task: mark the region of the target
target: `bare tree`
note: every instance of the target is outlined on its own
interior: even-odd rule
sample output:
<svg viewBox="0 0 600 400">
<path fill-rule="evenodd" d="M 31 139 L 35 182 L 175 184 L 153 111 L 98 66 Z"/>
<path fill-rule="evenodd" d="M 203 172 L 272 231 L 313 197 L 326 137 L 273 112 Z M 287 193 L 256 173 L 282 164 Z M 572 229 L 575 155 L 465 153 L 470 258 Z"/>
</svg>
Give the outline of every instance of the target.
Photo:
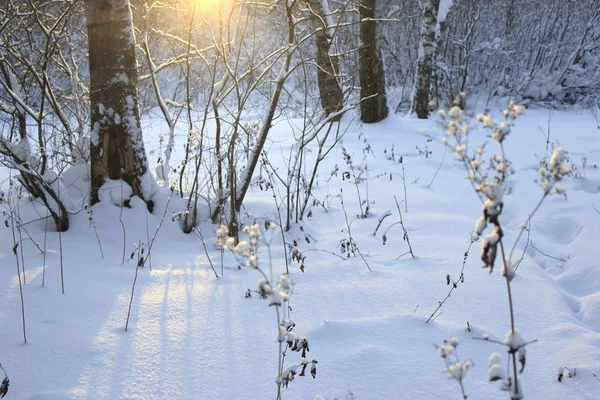
<svg viewBox="0 0 600 400">
<path fill-rule="evenodd" d="M 92 204 L 99 201 L 98 193 L 107 178 L 115 180 L 121 179 L 131 187 L 133 195 L 139 196 L 147 205 L 150 212 L 154 206 L 152 200 L 156 184 L 148 168 L 148 164 L 143 142 L 138 105 L 137 83 L 138 79 L 131 11 L 128 0 L 85 0 L 89 47 L 91 118 L 91 200 Z"/>
<path fill-rule="evenodd" d="M 377 25 L 375 19 L 375 8 L 376 4 L 375 0 L 362 0 L 359 4 L 361 22 L 360 26 L 361 46 L 359 50 L 359 69 L 361 109 L 361 121 L 365 123 L 374 123 L 383 120 L 388 114 L 385 86 L 385 78 L 381 56 L 377 41 Z"/>
<path fill-rule="evenodd" d="M 339 63 L 337 55 L 331 55 L 330 50 L 331 44 L 335 30 L 331 13 L 329 9 L 327 0 L 310 0 L 309 6 L 314 16 L 315 26 L 315 35 L 317 55 L 316 56 L 318 86 L 321 104 L 326 115 L 342 110 L 343 94 L 337 78 L 339 71 Z"/>
</svg>

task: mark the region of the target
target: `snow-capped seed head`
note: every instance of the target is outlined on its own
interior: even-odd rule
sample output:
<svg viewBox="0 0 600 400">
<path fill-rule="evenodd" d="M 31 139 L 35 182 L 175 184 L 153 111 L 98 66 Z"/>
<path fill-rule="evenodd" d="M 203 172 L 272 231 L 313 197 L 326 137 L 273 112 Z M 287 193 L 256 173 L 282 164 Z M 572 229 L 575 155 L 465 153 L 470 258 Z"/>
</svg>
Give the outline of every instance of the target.
<svg viewBox="0 0 600 400">
<path fill-rule="evenodd" d="M 235 238 L 231 237 L 228 237 L 225 241 L 224 245 L 224 249 L 228 251 L 234 251 L 235 247 Z"/>
<path fill-rule="evenodd" d="M 488 359 L 488 367 L 490 367 L 494 365 L 500 365 L 501 363 L 502 358 L 501 354 L 495 352 L 491 354 Z"/>
<path fill-rule="evenodd" d="M 261 296 L 265 296 L 268 294 L 272 293 L 272 289 L 267 280 L 263 279 L 259 279 L 257 282 L 257 291 Z"/>
<path fill-rule="evenodd" d="M 502 276 L 507 278 L 509 282 L 510 280 L 511 282 L 514 277 L 515 273 L 513 264 L 511 260 L 504 260 L 502 265 L 501 274 Z"/>
<path fill-rule="evenodd" d="M 480 236 L 483 232 L 485 229 L 487 225 L 486 219 L 484 217 L 480 217 L 477 221 L 475 227 L 475 234 L 478 236 Z"/>
<path fill-rule="evenodd" d="M 281 275 L 279 278 L 278 282 L 278 286 L 282 289 L 286 290 L 290 290 L 292 286 L 292 282 L 288 276 L 286 275 Z"/>
<path fill-rule="evenodd" d="M 463 160 L 466 154 L 466 146 L 464 145 L 459 145 L 454 148 L 454 150 L 458 160 Z"/>
<path fill-rule="evenodd" d="M 436 347 L 438 355 L 442 358 L 446 358 L 450 356 L 454 351 L 454 346 L 453 346 L 449 344 L 441 344 L 443 345 L 439 345 Z"/>
<path fill-rule="evenodd" d="M 457 347 L 459 343 L 458 339 L 457 338 L 453 336 L 452 338 L 451 336 L 449 340 L 448 338 L 448 343 L 454 347 Z"/>
<path fill-rule="evenodd" d="M 450 378 L 458 381 L 462 381 L 466 375 L 469 368 L 473 365 L 471 361 L 467 361 L 463 362 L 456 362 L 448 366 L 444 371 L 449 372 Z"/>
<path fill-rule="evenodd" d="M 463 110 L 459 107 L 457 106 L 453 106 L 449 111 L 449 113 L 450 117 L 456 119 L 461 118 L 463 114 Z"/>
<path fill-rule="evenodd" d="M 567 175 L 572 172 L 572 167 L 569 165 L 567 157 L 567 152 L 563 147 L 558 147 L 553 150 L 548 166 L 549 171 L 557 178 L 561 178 Z"/>
<path fill-rule="evenodd" d="M 251 255 L 247 258 L 246 265 L 247 267 L 256 269 L 257 267 L 258 269 L 258 256 L 256 255 Z"/>
<path fill-rule="evenodd" d="M 557 186 L 556 188 L 555 186 L 555 192 L 559 195 L 566 195 L 566 190 L 565 188 L 561 186 Z"/>
<path fill-rule="evenodd" d="M 458 131 L 458 125 L 456 121 L 454 120 L 450 120 L 448 123 L 446 128 L 448 135 L 453 136 L 455 136 Z"/>
<path fill-rule="evenodd" d="M 293 342 L 293 341 L 297 339 L 297 337 L 295 333 L 291 332 L 287 332 L 285 339 L 285 341 L 289 344 Z"/>
<path fill-rule="evenodd" d="M 280 325 L 286 328 L 287 331 L 291 331 L 295 326 L 296 325 L 294 321 L 293 320 L 288 318 L 289 319 L 284 319 L 282 320 Z"/>
<path fill-rule="evenodd" d="M 525 344 L 526 342 L 519 330 L 520 329 L 515 328 L 513 332 L 513 330 L 509 330 L 503 342 L 506 346 L 507 346 L 512 350 L 516 350 Z"/>
<path fill-rule="evenodd" d="M 221 225 L 217 231 L 217 238 L 220 239 L 225 239 L 229 233 L 229 230 L 226 225 Z"/>
<path fill-rule="evenodd" d="M 288 300 L 288 296 L 286 293 L 276 290 L 275 290 L 271 292 L 271 293 L 268 300 L 268 306 L 280 306 L 284 303 L 283 302 Z"/>
<path fill-rule="evenodd" d="M 494 381 L 503 380 L 505 377 L 505 371 L 504 367 L 500 364 L 494 364 L 489 367 L 488 368 L 488 381 L 492 382 Z"/>
<path fill-rule="evenodd" d="M 237 254 L 243 257 L 248 257 L 251 255 L 250 250 L 251 252 L 251 247 L 249 243 L 246 241 L 240 241 L 235 247 L 233 251 Z"/>
<path fill-rule="evenodd" d="M 445 110 L 441 108 L 437 110 L 437 114 L 441 119 L 445 119 L 447 116 L 447 114 Z"/>
<path fill-rule="evenodd" d="M 521 366 L 519 373 L 522 373 L 525 367 L 526 363 L 526 346 L 523 346 L 519 348 L 518 353 L 518 359 Z"/>
</svg>

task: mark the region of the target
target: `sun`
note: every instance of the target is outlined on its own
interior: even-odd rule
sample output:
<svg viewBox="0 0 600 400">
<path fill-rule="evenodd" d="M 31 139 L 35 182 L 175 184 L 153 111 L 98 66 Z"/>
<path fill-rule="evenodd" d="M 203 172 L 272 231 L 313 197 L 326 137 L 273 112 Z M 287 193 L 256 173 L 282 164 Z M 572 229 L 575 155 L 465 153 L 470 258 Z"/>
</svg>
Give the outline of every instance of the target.
<svg viewBox="0 0 600 400">
<path fill-rule="evenodd" d="M 233 0 L 191 0 L 195 3 L 195 7 L 200 14 L 204 17 L 213 20 L 215 20 L 222 16 L 226 14 L 230 11 L 233 4 Z"/>
</svg>

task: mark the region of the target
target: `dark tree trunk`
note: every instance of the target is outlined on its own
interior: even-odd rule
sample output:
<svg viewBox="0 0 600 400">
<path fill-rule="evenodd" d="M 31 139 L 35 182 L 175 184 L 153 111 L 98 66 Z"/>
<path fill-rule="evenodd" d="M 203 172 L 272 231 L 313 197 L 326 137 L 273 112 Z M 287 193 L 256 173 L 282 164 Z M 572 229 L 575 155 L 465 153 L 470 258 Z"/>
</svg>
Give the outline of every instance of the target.
<svg viewBox="0 0 600 400">
<path fill-rule="evenodd" d="M 361 92 L 360 90 L 361 106 L 361 121 L 365 123 L 374 123 L 383 120 L 388 114 L 388 110 L 386 102 L 385 83 L 385 79 L 382 61 L 380 51 L 377 45 L 375 14 L 375 0 L 362 0 L 359 6 L 361 22 L 360 27 L 360 32 L 362 45 L 359 50 L 359 69 Z"/>
<path fill-rule="evenodd" d="M 419 47 L 419 57 L 418 57 L 416 78 L 412 108 L 412 112 L 416 113 L 419 119 L 427 119 L 429 115 L 429 108 L 431 80 L 433 69 L 433 64 L 435 57 L 436 29 L 440 0 L 426 0 L 423 9 L 421 32 L 421 37 Z"/>
<path fill-rule="evenodd" d="M 85 0 L 88 31 L 90 79 L 91 121 L 92 130 L 91 141 L 91 204 L 99 202 L 98 191 L 107 178 L 115 180 L 121 179 L 132 187 L 133 193 L 145 201 L 151 212 L 153 206 L 152 197 L 156 189 L 154 180 L 150 174 L 143 142 L 138 104 L 137 82 L 138 78 L 130 5 L 128 0 Z"/>
<path fill-rule="evenodd" d="M 310 6 L 315 15 L 314 18 L 316 31 L 315 35 L 317 52 L 316 59 L 318 69 L 317 74 L 319 92 L 321 105 L 326 115 L 332 114 L 341 110 L 343 105 L 343 93 L 337 78 L 339 71 L 339 66 L 338 57 L 329 53 L 332 38 L 327 28 L 328 22 L 331 18 L 329 14 L 329 10 L 324 10 L 322 6 L 321 0 L 310 0 Z"/>
</svg>

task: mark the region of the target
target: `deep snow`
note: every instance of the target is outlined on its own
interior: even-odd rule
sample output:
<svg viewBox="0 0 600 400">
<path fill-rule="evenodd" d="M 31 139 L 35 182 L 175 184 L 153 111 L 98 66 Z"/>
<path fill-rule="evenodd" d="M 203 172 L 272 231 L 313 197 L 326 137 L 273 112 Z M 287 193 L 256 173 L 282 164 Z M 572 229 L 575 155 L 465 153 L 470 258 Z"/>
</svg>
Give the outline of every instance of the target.
<svg viewBox="0 0 600 400">
<path fill-rule="evenodd" d="M 352 125 L 341 143 L 360 165 L 365 137 L 373 152 L 367 153 L 371 217 L 360 220 L 355 186 L 340 175 L 345 168 L 340 144 L 320 167 L 316 197 L 325 201 L 326 208 L 313 207 L 312 217 L 291 228 L 286 240 L 296 239 L 306 259 L 304 274 L 292 263 L 291 276 L 295 283 L 291 304 L 296 333 L 310 340 L 310 357 L 319 358 L 317 377 L 297 377 L 283 393 L 283 399 L 313 399 L 317 394 L 330 399 L 394 399 L 459 399 L 459 384 L 448 379 L 434 346 L 453 336 L 459 339 L 458 356 L 474 363 L 464 382 L 469 399 L 507 399 L 509 394 L 498 390 L 498 383 L 487 383 L 487 364 L 490 353 L 506 351 L 501 346 L 472 339 L 487 334 L 502 341 L 509 327 L 505 282 L 497 268 L 491 275 L 479 267 L 479 242 L 473 245 L 465 269 L 465 282 L 455 290 L 433 322 L 425 322 L 448 291 L 446 273 L 457 279 L 476 219 L 481 215 L 481 206 L 454 157 L 449 151 L 432 185 L 428 187 L 444 154 L 444 148 L 416 134 L 418 128 L 437 133 L 436 123 L 392 115 L 380 124 L 360 125 L 347 114 L 343 123 Z M 154 215 L 148 215 L 143 204 L 133 201 L 131 209 L 122 209 L 128 259 L 136 241 L 149 242 L 168 203 L 169 210 L 153 246 L 150 266 L 140 269 L 128 332 L 124 331 L 136 260 L 122 262 L 123 240 L 119 208 L 106 202 L 93 207 L 93 219 L 105 257 L 101 258 L 99 245 L 85 209 L 72 217 L 71 229 L 62 235 L 62 253 L 66 294 L 61 294 L 59 240 L 57 232 L 47 233 L 45 288 L 41 286 L 44 257 L 28 239 L 23 242 L 27 283 L 24 290 L 28 343 L 24 346 L 21 329 L 19 290 L 10 228 L 0 228 L 0 362 L 10 376 L 9 399 L 275 399 L 277 352 L 275 311 L 256 295 L 245 299 L 246 289 L 255 289 L 258 273 L 247 268 L 238 269 L 236 259 L 225 253 L 223 277 L 215 278 L 198 237 L 183 234 L 170 214 L 183 208 L 181 202 L 164 190 L 158 194 Z M 593 205 L 600 210 L 600 132 L 590 112 L 583 110 L 555 111 L 550 121 L 550 140 L 568 149 L 578 175 L 565 182 L 568 200 L 555 195 L 547 200 L 531 224 L 530 242 L 513 283 L 517 325 L 527 340 L 538 339 L 527 349 L 527 365 L 521 378 L 526 399 L 597 399 L 600 395 L 600 382 L 592 373 L 600 374 L 600 217 Z M 510 244 L 542 193 L 535 181 L 539 159 L 545 155 L 549 110 L 530 109 L 519 119 L 505 147 L 516 171 L 502 217 Z M 245 206 L 245 222 L 264 217 L 277 220 L 271 192 L 252 187 Z M 380 234 L 398 219 L 393 196 L 405 201 L 399 156 L 404 158 L 408 211 L 402 213 L 416 257 L 398 256 L 408 251 L 399 226 L 390 229 L 384 246 Z M 344 203 L 358 247 L 372 269 L 370 273 L 360 257 L 340 259 L 339 241 L 345 237 L 345 218 L 337 195 L 343 187 Z M 281 154 L 288 154 L 290 125 L 283 120 L 275 126 L 268 151 L 273 163 L 282 166 Z M 208 209 L 202 207 L 201 231 L 215 267 L 221 273 L 221 252 L 215 247 L 217 227 L 207 222 Z M 274 234 L 271 252 L 276 276 L 285 270 L 280 235 Z M 24 223 L 45 215 L 40 203 L 22 202 L 19 207 Z M 35 241 L 43 245 L 45 224 L 44 219 L 24 226 Z M 147 149 L 157 149 L 159 127 L 146 119 Z M 556 375 L 560 367 L 577 368 L 576 377 L 558 382 Z M 390 209 L 376 237 L 372 236 L 379 215 Z M 74 191 L 86 182 L 72 178 L 66 186 Z M 297 353 L 289 354 L 286 364 L 300 360 Z M 394 145 L 395 162 L 385 158 Z M 484 140 L 482 131 L 474 133 L 473 141 Z M 415 148 L 433 151 L 427 158 Z M 341 171 L 329 179 L 336 163 Z M 173 159 L 182 159 L 178 145 Z M 365 199 L 366 184 L 358 187 Z"/>
</svg>

